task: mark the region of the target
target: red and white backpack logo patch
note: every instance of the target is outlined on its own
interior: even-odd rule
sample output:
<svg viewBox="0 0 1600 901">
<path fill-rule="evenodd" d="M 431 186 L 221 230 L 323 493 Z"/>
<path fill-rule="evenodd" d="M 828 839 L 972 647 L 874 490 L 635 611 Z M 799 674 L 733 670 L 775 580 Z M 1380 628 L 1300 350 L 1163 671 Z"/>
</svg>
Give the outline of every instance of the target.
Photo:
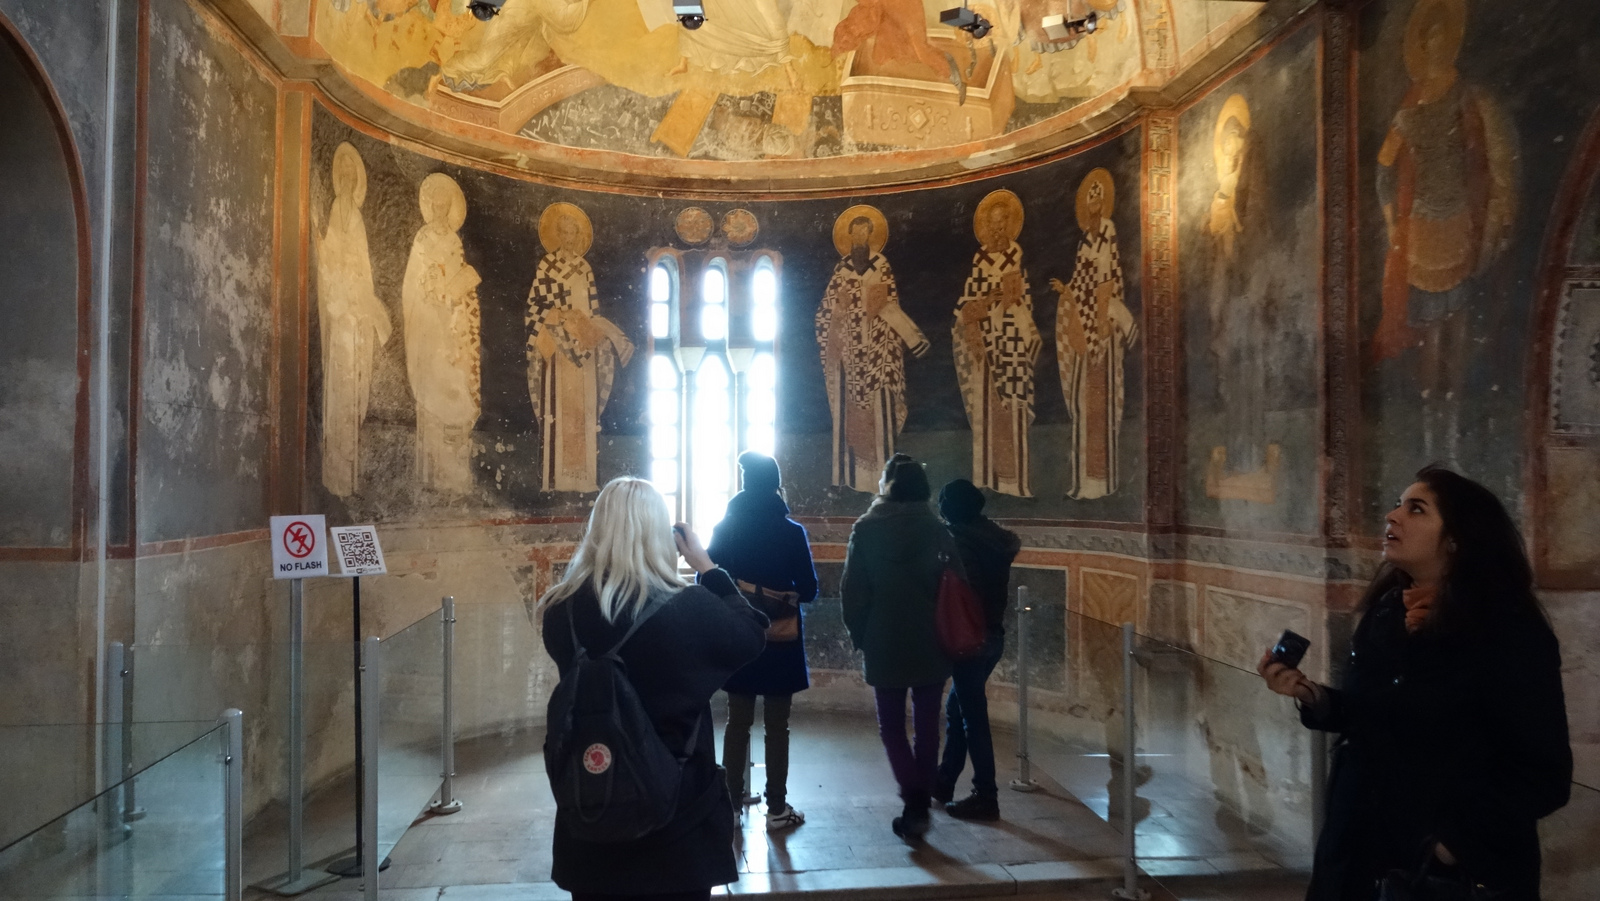
<svg viewBox="0 0 1600 901">
<path fill-rule="evenodd" d="M 604 773 L 612 766 L 612 753 L 606 745 L 599 743 L 595 743 L 588 747 L 583 754 L 583 761 L 585 769 L 592 775 L 598 775 Z"/>
</svg>

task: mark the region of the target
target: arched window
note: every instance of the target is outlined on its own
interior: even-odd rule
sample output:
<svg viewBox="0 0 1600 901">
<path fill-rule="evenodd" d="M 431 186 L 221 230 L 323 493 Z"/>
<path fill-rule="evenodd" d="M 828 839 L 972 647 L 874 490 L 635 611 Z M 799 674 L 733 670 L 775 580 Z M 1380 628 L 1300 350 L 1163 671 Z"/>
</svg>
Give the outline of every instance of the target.
<svg viewBox="0 0 1600 901">
<path fill-rule="evenodd" d="M 706 538 L 725 513 L 728 502 L 739 487 L 736 457 L 746 449 L 774 455 L 777 435 L 777 366 L 775 351 L 779 317 L 779 268 L 777 255 L 767 251 L 700 257 L 667 252 L 651 263 L 648 282 L 652 347 L 650 378 L 650 478 L 667 497 L 675 515 L 684 518 Z"/>
</svg>

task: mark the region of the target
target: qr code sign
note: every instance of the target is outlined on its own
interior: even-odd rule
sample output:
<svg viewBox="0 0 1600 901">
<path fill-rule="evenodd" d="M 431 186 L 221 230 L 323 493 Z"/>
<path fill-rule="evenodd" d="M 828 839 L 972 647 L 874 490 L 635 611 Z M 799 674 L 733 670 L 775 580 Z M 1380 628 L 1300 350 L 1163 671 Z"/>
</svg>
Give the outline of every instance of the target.
<svg viewBox="0 0 1600 901">
<path fill-rule="evenodd" d="M 348 576 L 386 574 L 386 567 L 374 526 L 357 526 L 352 527 L 338 527 L 331 529 L 341 566 L 342 574 Z"/>
</svg>

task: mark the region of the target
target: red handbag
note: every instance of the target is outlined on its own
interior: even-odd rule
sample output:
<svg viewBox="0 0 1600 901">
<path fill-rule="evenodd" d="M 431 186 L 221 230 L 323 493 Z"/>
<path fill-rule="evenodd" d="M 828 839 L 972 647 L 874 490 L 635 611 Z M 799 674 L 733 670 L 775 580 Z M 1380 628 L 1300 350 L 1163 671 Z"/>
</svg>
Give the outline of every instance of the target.
<svg viewBox="0 0 1600 901">
<path fill-rule="evenodd" d="M 981 654 L 986 642 L 986 621 L 981 601 L 967 582 L 946 563 L 940 577 L 935 616 L 937 634 L 944 653 L 953 660 L 965 660 Z"/>
</svg>

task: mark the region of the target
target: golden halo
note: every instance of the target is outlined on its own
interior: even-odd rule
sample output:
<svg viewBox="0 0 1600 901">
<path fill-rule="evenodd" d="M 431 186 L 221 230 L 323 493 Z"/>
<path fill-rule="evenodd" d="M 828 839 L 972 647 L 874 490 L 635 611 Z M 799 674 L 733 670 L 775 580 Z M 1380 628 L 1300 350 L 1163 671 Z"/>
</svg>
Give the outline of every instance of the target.
<svg viewBox="0 0 1600 901">
<path fill-rule="evenodd" d="M 1407 22 L 1404 38 L 1403 53 L 1406 69 L 1413 80 L 1421 80 L 1429 74 L 1430 62 L 1447 67 L 1454 64 L 1461 48 L 1464 37 L 1467 15 L 1464 0 L 1420 0 L 1413 10 Z M 1429 61 L 1423 44 L 1426 26 L 1438 22 L 1444 30 L 1443 60 Z"/>
<path fill-rule="evenodd" d="M 888 227 L 885 215 L 874 206 L 862 204 L 850 207 L 840 214 L 833 227 L 833 243 L 841 257 L 850 255 L 851 250 L 850 225 L 856 218 L 865 217 L 871 221 L 872 229 L 869 239 L 869 248 L 873 254 L 880 253 L 887 242 L 888 234 Z"/>
<path fill-rule="evenodd" d="M 1088 190 L 1091 186 L 1097 184 L 1102 188 L 1103 198 L 1099 219 L 1109 219 L 1114 209 L 1115 199 L 1115 188 L 1111 174 L 1104 168 L 1096 168 L 1087 174 L 1080 184 L 1076 196 L 1075 208 L 1078 225 L 1085 233 L 1089 232 L 1091 225 L 1091 219 L 1086 207 Z"/>
<path fill-rule="evenodd" d="M 436 172 L 426 177 L 419 188 L 419 203 L 425 221 L 431 223 L 433 199 L 442 192 L 450 199 L 448 223 L 452 231 L 459 230 L 466 216 L 466 207 L 464 195 L 459 185 L 446 174 Z"/>
<path fill-rule="evenodd" d="M 555 202 L 546 207 L 540 217 L 538 229 L 540 242 L 547 253 L 553 253 L 559 248 L 560 242 L 558 228 L 561 221 L 570 218 L 579 225 L 578 249 L 569 251 L 580 257 L 585 255 L 592 244 L 593 236 L 592 223 L 584 211 L 575 205 L 567 202 Z"/>
<path fill-rule="evenodd" d="M 1018 196 L 1008 189 L 1001 189 L 992 192 L 985 196 L 978 206 L 973 216 L 974 234 L 982 244 L 984 240 L 985 223 L 989 217 L 989 211 L 998 206 L 1005 208 L 1008 214 L 1007 232 L 1005 236 L 1008 242 L 1015 241 L 1020 234 L 1024 219 L 1024 211 Z"/>
<path fill-rule="evenodd" d="M 1219 173 L 1223 168 L 1223 141 L 1225 125 L 1231 119 L 1236 119 L 1245 131 L 1249 132 L 1251 128 L 1251 115 L 1247 101 L 1239 94 L 1232 94 L 1225 102 L 1215 124 L 1213 139 L 1213 149 L 1214 157 Z"/>
<path fill-rule="evenodd" d="M 363 205 L 367 190 L 367 176 L 364 163 L 357 150 L 348 142 L 342 142 L 336 149 L 330 169 L 334 195 L 338 197 L 338 172 L 342 164 L 352 166 L 355 174 L 355 184 L 350 197 L 357 208 Z"/>
</svg>

